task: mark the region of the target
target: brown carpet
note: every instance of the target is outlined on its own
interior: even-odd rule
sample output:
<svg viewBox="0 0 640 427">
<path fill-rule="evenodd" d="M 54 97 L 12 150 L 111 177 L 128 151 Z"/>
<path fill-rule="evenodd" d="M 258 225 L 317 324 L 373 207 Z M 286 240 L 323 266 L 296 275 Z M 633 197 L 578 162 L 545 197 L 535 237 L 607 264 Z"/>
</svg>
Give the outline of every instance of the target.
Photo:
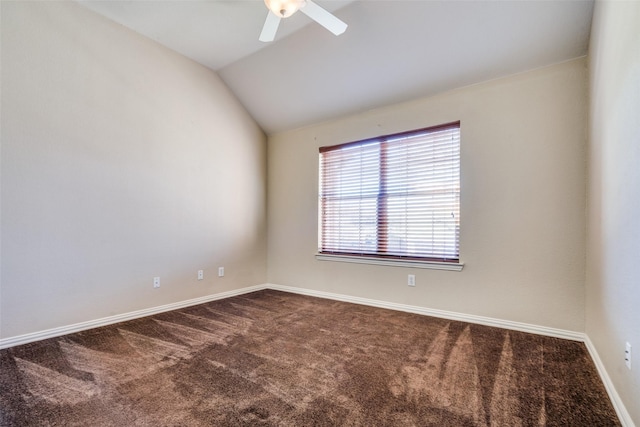
<svg viewBox="0 0 640 427">
<path fill-rule="evenodd" d="M 0 424 L 4 426 L 616 426 L 620 424 L 583 343 L 267 290 L 16 347 L 0 351 Z"/>
</svg>

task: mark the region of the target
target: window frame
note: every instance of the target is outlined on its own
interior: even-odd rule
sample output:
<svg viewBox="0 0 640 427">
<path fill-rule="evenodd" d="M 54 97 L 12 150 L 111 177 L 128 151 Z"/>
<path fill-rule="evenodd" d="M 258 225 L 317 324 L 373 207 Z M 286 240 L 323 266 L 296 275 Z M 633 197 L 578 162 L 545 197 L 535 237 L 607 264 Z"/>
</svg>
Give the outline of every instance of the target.
<svg viewBox="0 0 640 427">
<path fill-rule="evenodd" d="M 461 127 L 460 120 L 439 125 L 356 141 L 319 148 L 319 168 L 322 161 L 322 155 L 326 152 L 361 146 L 374 143 L 380 146 L 379 162 L 380 166 L 380 177 L 377 182 L 380 187 L 376 203 L 376 253 L 362 253 L 343 251 L 322 251 L 321 245 L 325 230 L 325 225 L 323 221 L 323 204 L 321 190 L 323 182 L 323 172 L 319 169 L 318 195 L 318 251 L 315 258 L 322 261 L 333 261 L 395 266 L 461 271 L 464 265 L 460 260 L 460 235 L 458 227 L 456 242 L 458 258 L 444 258 L 423 256 L 401 255 L 380 253 L 387 250 L 388 236 L 388 223 L 386 219 L 387 210 L 386 206 L 388 194 L 385 189 L 387 182 L 385 175 L 388 169 L 385 162 L 388 149 L 388 143 L 398 139 L 456 128 L 460 131 Z M 458 179 L 460 179 L 461 166 L 459 166 Z M 460 194 L 460 186 L 458 180 L 458 197 Z M 458 203 L 458 216 L 460 212 L 460 207 Z"/>
</svg>

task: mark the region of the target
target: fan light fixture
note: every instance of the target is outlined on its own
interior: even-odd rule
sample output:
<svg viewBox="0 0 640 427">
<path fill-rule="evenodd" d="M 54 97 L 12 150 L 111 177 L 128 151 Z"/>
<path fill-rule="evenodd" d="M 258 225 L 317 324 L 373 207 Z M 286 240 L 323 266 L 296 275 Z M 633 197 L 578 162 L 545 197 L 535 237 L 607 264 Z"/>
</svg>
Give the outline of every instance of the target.
<svg viewBox="0 0 640 427">
<path fill-rule="evenodd" d="M 264 0 L 267 7 L 277 16 L 282 18 L 286 18 L 292 15 L 300 9 L 304 4 L 306 0 Z"/>
<path fill-rule="evenodd" d="M 347 24 L 342 21 L 326 10 L 319 6 L 311 0 L 264 0 L 265 4 L 269 10 L 266 20 L 259 38 L 260 41 L 266 42 L 270 42 L 274 40 L 281 19 L 289 17 L 299 10 L 306 15 L 336 35 L 342 34 L 347 29 Z"/>
</svg>

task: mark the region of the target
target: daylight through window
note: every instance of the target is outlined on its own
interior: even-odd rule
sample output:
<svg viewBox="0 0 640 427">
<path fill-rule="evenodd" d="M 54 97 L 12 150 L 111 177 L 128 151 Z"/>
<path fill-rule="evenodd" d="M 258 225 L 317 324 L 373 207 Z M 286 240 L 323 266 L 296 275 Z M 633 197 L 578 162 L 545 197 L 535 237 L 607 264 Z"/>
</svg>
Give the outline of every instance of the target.
<svg viewBox="0 0 640 427">
<path fill-rule="evenodd" d="M 351 255 L 459 262 L 460 206 L 460 122 L 339 145 L 320 148 L 319 211 L 319 253 L 324 254 Z"/>
</svg>

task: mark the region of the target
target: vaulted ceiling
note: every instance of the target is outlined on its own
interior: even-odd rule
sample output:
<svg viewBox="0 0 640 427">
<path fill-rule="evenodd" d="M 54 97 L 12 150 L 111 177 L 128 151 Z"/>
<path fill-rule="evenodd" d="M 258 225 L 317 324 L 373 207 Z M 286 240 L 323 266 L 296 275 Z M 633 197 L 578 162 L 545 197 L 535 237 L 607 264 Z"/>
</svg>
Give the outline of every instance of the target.
<svg viewBox="0 0 640 427">
<path fill-rule="evenodd" d="M 594 0 L 523 0 L 507 1 L 485 0 L 364 0 L 348 1 L 316 0 L 317 4 L 330 11 L 350 26 L 345 33 L 337 37 L 299 12 L 282 21 L 274 42 L 264 43 L 257 40 L 268 11 L 262 0 L 77 0 L 83 5 L 216 71 L 266 133 L 274 133 L 378 107 L 421 97 L 583 56 L 587 53 Z"/>
</svg>

